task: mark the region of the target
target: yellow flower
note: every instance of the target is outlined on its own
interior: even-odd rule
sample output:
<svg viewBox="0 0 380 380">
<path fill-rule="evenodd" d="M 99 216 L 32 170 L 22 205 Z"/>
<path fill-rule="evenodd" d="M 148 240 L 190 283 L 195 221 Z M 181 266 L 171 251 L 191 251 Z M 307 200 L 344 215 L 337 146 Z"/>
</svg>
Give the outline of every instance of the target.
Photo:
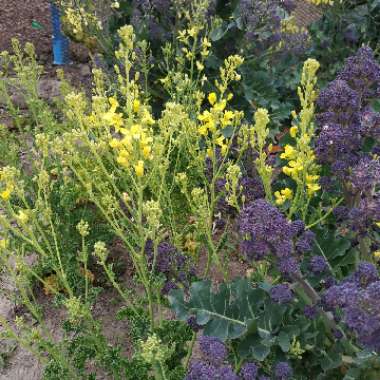
<svg viewBox="0 0 380 380">
<path fill-rule="evenodd" d="M 196 61 L 196 64 L 198 71 L 203 71 L 204 67 L 204 66 L 200 61 Z"/>
<path fill-rule="evenodd" d="M 208 148 L 207 151 L 207 156 L 210 158 L 212 158 L 214 154 L 213 155 L 213 151 L 212 148 Z"/>
<path fill-rule="evenodd" d="M 8 201 L 10 199 L 12 191 L 12 189 L 8 188 L 6 189 L 2 192 L 1 191 L 0 196 L 4 201 Z"/>
<path fill-rule="evenodd" d="M 296 126 L 292 126 L 290 129 L 289 133 L 292 138 L 295 138 L 297 134 L 298 130 L 298 127 Z"/>
<path fill-rule="evenodd" d="M 225 99 L 222 100 L 214 105 L 214 107 L 213 107 L 215 111 L 220 112 L 224 111 L 224 110 L 226 107 L 227 103 Z"/>
<path fill-rule="evenodd" d="M 1 239 L 0 242 L 0 249 L 6 249 L 8 247 L 9 243 L 7 239 Z"/>
<path fill-rule="evenodd" d="M 118 164 L 119 164 L 124 167 L 128 167 L 129 165 L 129 161 L 127 157 L 123 155 L 119 155 L 117 158 L 117 160 Z"/>
<path fill-rule="evenodd" d="M 120 147 L 121 143 L 120 141 L 114 138 L 115 139 L 111 139 L 109 143 L 110 147 L 114 149 L 118 149 L 116 148 Z"/>
<path fill-rule="evenodd" d="M 213 106 L 216 102 L 217 100 L 217 96 L 215 92 L 213 92 L 208 95 L 208 99 L 209 103 Z"/>
<path fill-rule="evenodd" d="M 152 116 L 148 110 L 144 109 L 143 112 L 142 123 L 145 124 L 150 125 L 154 125 L 155 121 Z"/>
<path fill-rule="evenodd" d="M 380 221 L 378 222 L 376 222 L 375 225 L 380 228 Z"/>
<path fill-rule="evenodd" d="M 113 113 L 115 113 L 117 108 L 118 108 L 119 104 L 117 100 L 113 97 L 111 97 L 110 99 L 109 97 L 109 102 L 111 106 L 110 112 Z"/>
<path fill-rule="evenodd" d="M 308 183 L 312 183 L 318 181 L 320 177 L 318 176 L 320 175 L 307 175 L 306 178 L 306 182 Z"/>
<path fill-rule="evenodd" d="M 27 213 L 28 212 L 26 212 L 22 210 L 20 211 L 19 212 L 17 216 L 18 221 L 19 220 L 21 224 L 25 224 L 29 221 L 29 217 Z"/>
<path fill-rule="evenodd" d="M 221 148 L 224 144 L 224 138 L 225 140 L 224 136 L 220 136 L 220 137 L 216 139 L 216 144 L 220 146 Z"/>
<path fill-rule="evenodd" d="M 142 150 L 142 151 L 144 158 L 148 159 L 150 156 L 151 151 L 151 147 L 147 146 L 144 146 Z"/>
<path fill-rule="evenodd" d="M 140 101 L 138 99 L 134 99 L 133 104 L 133 112 L 138 113 L 140 108 Z"/>
<path fill-rule="evenodd" d="M 142 129 L 141 125 L 137 124 L 133 124 L 130 130 L 130 132 L 131 134 L 134 139 L 137 140 L 141 138 L 142 130 Z"/>
<path fill-rule="evenodd" d="M 380 260 L 380 250 L 376 250 L 378 251 L 373 252 L 373 255 L 376 260 Z"/>
<path fill-rule="evenodd" d="M 203 125 L 198 128 L 198 133 L 203 136 L 206 136 L 208 132 L 207 126 L 205 125 Z"/>
<path fill-rule="evenodd" d="M 231 111 L 225 111 L 225 112 L 222 119 L 221 118 L 221 123 L 223 126 L 227 126 L 232 123 L 231 122 L 234 117 L 234 113 Z"/>
<path fill-rule="evenodd" d="M 138 177 L 142 177 L 144 174 L 144 161 L 140 160 L 139 160 L 137 164 L 137 165 L 134 166 L 135 172 L 137 176 Z"/>
<path fill-rule="evenodd" d="M 287 188 L 275 192 L 276 203 L 277 205 L 281 205 L 285 203 L 286 200 L 291 200 L 293 197 L 293 192 L 291 189 Z"/>
<path fill-rule="evenodd" d="M 317 184 L 313 183 L 307 183 L 307 192 L 309 196 L 311 196 L 316 192 L 321 189 L 321 186 Z"/>
<path fill-rule="evenodd" d="M 280 156 L 280 158 L 290 160 L 292 160 L 296 158 L 297 153 L 296 149 L 292 146 L 290 145 L 286 145 L 284 149 L 284 154 L 283 152 Z"/>
</svg>

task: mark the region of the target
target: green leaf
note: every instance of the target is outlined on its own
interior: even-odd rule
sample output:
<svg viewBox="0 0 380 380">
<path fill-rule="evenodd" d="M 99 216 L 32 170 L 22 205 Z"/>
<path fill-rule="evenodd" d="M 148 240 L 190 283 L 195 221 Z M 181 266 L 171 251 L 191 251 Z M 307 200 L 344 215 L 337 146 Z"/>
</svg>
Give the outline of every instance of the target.
<svg viewBox="0 0 380 380">
<path fill-rule="evenodd" d="M 270 352 L 270 347 L 267 346 L 263 344 L 262 343 L 259 339 L 255 337 L 250 347 L 251 348 L 251 352 L 255 360 L 262 361 L 266 359 Z"/>
<path fill-rule="evenodd" d="M 210 281 L 202 281 L 193 283 L 190 288 L 190 296 L 188 301 L 185 301 L 185 295 L 183 290 L 173 290 L 168 297 L 170 304 L 178 319 L 186 321 L 190 316 L 196 316 L 197 323 L 204 326 L 204 335 L 215 336 L 224 341 L 228 339 L 235 339 L 241 337 L 249 331 L 256 331 L 257 310 L 263 304 L 266 294 L 264 290 L 252 287 L 247 279 L 240 279 L 228 284 L 221 284 L 217 293 L 212 292 L 212 285 Z"/>
<path fill-rule="evenodd" d="M 44 29 L 43 25 L 38 22 L 39 21 L 33 20 L 31 25 L 33 29 L 40 30 Z"/>
<path fill-rule="evenodd" d="M 291 344 L 289 335 L 282 331 L 281 331 L 277 339 L 278 343 L 281 348 L 283 352 L 288 352 Z"/>
</svg>

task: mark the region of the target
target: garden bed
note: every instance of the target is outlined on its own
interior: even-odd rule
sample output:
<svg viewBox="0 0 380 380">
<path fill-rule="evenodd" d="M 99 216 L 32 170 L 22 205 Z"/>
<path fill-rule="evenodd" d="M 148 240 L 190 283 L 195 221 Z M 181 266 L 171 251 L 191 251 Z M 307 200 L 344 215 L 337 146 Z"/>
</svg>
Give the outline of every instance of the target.
<svg viewBox="0 0 380 380">
<path fill-rule="evenodd" d="M 29 5 L 9 0 L 0 11 L 0 52 L 0 87 L 0 380 L 329 380 L 378 380 L 380 376 L 380 271 L 380 63 L 379 56 L 380 6 L 377 1 L 208 0 L 54 1 L 61 11 L 63 30 L 70 40 L 72 64 L 60 67 L 52 65 L 49 1 L 39 0 Z"/>
</svg>

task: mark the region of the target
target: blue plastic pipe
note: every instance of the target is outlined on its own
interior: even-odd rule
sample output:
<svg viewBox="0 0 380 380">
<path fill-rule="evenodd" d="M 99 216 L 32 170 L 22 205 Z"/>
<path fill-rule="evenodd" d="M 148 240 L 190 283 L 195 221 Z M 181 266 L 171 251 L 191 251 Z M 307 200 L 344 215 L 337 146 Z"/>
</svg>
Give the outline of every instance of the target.
<svg viewBox="0 0 380 380">
<path fill-rule="evenodd" d="M 51 3 L 51 11 L 53 34 L 52 42 L 53 48 L 53 65 L 65 65 L 70 63 L 69 44 L 69 39 L 63 35 L 61 28 L 60 11 L 58 7 L 55 4 Z"/>
</svg>

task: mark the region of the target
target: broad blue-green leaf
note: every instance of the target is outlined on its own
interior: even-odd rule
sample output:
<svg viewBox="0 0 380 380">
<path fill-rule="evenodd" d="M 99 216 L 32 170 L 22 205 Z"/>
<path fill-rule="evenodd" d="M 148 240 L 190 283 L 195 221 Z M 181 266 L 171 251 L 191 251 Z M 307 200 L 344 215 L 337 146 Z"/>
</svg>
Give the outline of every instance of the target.
<svg viewBox="0 0 380 380">
<path fill-rule="evenodd" d="M 281 348 L 283 352 L 288 352 L 290 348 L 290 344 L 291 344 L 289 335 L 282 331 L 278 336 L 277 341 L 278 339 L 278 343 Z"/>
<path fill-rule="evenodd" d="M 169 296 L 169 302 L 178 319 L 182 320 L 186 320 L 191 316 L 196 316 L 197 323 L 204 326 L 204 334 L 218 337 L 224 341 L 228 339 L 235 339 L 241 337 L 249 331 L 256 331 L 257 327 L 256 323 L 257 315 L 257 311 L 264 302 L 266 295 L 264 290 L 257 288 L 253 288 L 247 279 L 240 279 L 228 284 L 222 284 L 216 293 L 213 292 L 211 281 L 202 281 L 193 283 L 190 288 L 190 296 L 187 302 L 185 300 L 185 293 L 181 290 L 173 290 Z"/>
</svg>

